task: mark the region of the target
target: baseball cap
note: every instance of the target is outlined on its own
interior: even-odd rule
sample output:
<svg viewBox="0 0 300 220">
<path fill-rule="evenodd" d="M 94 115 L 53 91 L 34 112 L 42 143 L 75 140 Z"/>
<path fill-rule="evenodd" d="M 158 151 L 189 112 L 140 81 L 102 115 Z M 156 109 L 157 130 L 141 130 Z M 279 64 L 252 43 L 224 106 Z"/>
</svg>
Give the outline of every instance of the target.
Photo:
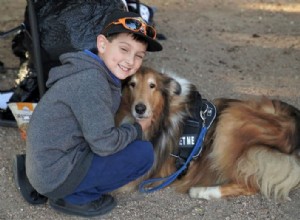
<svg viewBox="0 0 300 220">
<path fill-rule="evenodd" d="M 162 47 L 160 43 L 152 36 L 156 32 L 154 28 L 150 26 L 141 18 L 139 14 L 132 12 L 117 10 L 115 11 L 114 11 L 106 17 L 106 20 L 103 27 L 104 27 L 100 33 L 106 36 L 108 36 L 112 34 L 121 33 L 132 33 L 141 36 L 148 44 L 147 51 L 161 51 Z M 128 18 L 130 22 L 130 18 L 135 18 L 139 19 L 137 21 L 142 23 L 146 25 L 146 30 L 149 29 L 147 33 L 143 30 L 144 26 L 135 30 L 128 28 L 124 27 L 123 24 L 119 23 L 115 24 L 112 22 L 117 22 L 117 21 L 122 18 Z"/>
</svg>

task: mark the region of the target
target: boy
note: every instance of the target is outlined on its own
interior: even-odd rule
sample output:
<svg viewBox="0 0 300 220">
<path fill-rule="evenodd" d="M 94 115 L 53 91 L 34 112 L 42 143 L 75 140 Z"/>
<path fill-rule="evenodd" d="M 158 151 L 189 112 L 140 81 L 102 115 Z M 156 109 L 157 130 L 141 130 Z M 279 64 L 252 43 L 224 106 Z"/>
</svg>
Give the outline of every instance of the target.
<svg viewBox="0 0 300 220">
<path fill-rule="evenodd" d="M 116 203 L 113 197 L 106 193 L 114 190 L 143 175 L 151 168 L 154 158 L 153 148 L 150 142 L 142 141 L 142 130 L 146 129 L 151 123 L 145 119 L 132 124 L 123 124 L 119 127 L 115 127 L 114 116 L 120 104 L 121 85 L 120 81 L 135 73 L 141 65 L 147 51 L 159 51 L 163 48 L 155 39 L 155 30 L 142 21 L 139 15 L 131 12 L 116 11 L 107 17 L 103 30 L 97 38 L 97 54 L 87 51 L 63 54 L 60 58 L 62 65 L 51 69 L 47 83 L 49 89 L 39 102 L 31 118 L 27 134 L 26 163 L 26 173 L 31 184 L 39 193 L 49 198 L 51 207 L 65 213 L 84 216 L 94 216 L 107 213 L 115 207 Z"/>
</svg>

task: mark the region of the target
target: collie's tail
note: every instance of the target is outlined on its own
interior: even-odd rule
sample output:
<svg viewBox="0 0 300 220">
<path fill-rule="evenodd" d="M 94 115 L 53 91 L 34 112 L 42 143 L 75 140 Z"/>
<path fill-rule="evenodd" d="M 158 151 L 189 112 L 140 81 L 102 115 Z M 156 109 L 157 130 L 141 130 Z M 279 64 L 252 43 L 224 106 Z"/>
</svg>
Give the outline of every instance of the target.
<svg viewBox="0 0 300 220">
<path fill-rule="evenodd" d="M 273 149 L 268 148 L 264 147 L 255 147 L 248 150 L 239 160 L 237 166 L 237 174 L 239 181 L 242 181 L 247 184 L 251 183 L 256 185 L 263 195 L 264 195 L 268 198 L 272 197 L 276 200 L 281 199 L 289 199 L 289 192 L 293 189 L 299 186 L 300 180 L 300 165 L 299 158 L 292 154 L 285 154 Z"/>
</svg>

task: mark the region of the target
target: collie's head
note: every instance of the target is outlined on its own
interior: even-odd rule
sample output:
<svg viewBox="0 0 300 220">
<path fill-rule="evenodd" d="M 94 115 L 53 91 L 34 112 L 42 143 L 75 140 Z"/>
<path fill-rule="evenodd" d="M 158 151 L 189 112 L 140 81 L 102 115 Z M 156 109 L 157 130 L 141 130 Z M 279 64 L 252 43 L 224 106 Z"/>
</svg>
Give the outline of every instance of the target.
<svg viewBox="0 0 300 220">
<path fill-rule="evenodd" d="M 152 125 L 150 129 L 145 132 L 146 136 L 146 139 L 151 139 L 155 132 L 159 129 L 168 125 L 169 121 L 167 121 L 170 110 L 170 102 L 173 96 L 177 96 L 181 94 L 181 85 L 177 81 L 172 78 L 158 72 L 149 68 L 141 67 L 137 73 L 130 77 L 125 80 L 123 86 L 122 97 L 122 101 L 120 109 L 125 108 L 130 115 L 135 119 L 151 119 Z"/>
<path fill-rule="evenodd" d="M 192 84 L 185 79 L 166 73 L 164 74 L 147 67 L 142 67 L 135 74 L 124 81 L 121 105 L 117 114 L 117 121 L 124 121 L 124 118 L 130 116 L 136 119 L 151 118 L 151 124 L 150 129 L 144 132 L 144 139 L 152 142 L 155 148 L 157 155 L 161 157 L 161 154 L 167 154 L 171 152 L 173 147 L 178 146 L 178 142 L 184 119 L 188 116 L 189 112 L 188 111 L 190 103 L 191 92 L 197 89 Z"/>
</svg>

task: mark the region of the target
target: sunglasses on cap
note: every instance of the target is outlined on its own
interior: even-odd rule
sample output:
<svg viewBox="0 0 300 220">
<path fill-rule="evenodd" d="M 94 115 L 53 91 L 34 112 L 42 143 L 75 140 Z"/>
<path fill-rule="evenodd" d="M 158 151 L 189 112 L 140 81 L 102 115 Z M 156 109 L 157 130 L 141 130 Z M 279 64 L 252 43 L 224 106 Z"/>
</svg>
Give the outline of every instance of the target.
<svg viewBox="0 0 300 220">
<path fill-rule="evenodd" d="M 140 32 L 149 37 L 153 39 L 157 38 L 156 37 L 156 31 L 153 27 L 146 24 L 141 18 L 131 17 L 127 17 L 125 18 L 121 18 L 116 21 L 112 22 L 106 26 L 103 30 L 103 32 L 110 26 L 114 24 L 115 25 L 122 24 L 124 28 L 130 30 L 134 32 Z"/>
</svg>

